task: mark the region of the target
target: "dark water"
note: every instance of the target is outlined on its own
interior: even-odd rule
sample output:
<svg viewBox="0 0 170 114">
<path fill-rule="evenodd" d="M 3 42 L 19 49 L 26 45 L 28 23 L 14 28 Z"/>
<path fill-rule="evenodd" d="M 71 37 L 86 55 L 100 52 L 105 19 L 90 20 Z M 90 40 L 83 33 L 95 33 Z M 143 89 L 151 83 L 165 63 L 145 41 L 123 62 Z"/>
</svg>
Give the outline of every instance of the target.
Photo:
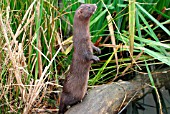
<svg viewBox="0 0 170 114">
<path fill-rule="evenodd" d="M 157 113 L 157 109 L 156 104 L 154 100 L 153 95 L 150 93 L 148 94 L 142 99 L 136 102 L 142 106 L 142 107 L 141 109 L 137 108 L 137 111 L 138 112 L 134 112 L 134 110 L 136 110 L 133 106 L 135 103 L 133 105 L 132 103 L 128 105 L 125 112 L 121 113 L 122 114 L 160 114 L 158 113 Z M 163 113 L 164 114 L 170 114 L 170 96 L 168 90 L 164 89 L 166 88 L 164 87 L 160 89 L 163 99 L 166 105 L 167 113 L 164 113 L 164 110 Z"/>
<path fill-rule="evenodd" d="M 157 114 L 156 107 L 156 105 L 152 94 L 148 94 L 143 98 L 145 99 L 142 99 L 139 101 L 138 102 L 148 105 L 149 106 L 144 106 L 144 105 L 142 106 L 146 109 L 144 110 L 138 110 L 139 112 L 139 114 Z M 168 112 L 168 114 L 170 114 L 170 96 L 167 89 L 166 91 L 164 87 L 160 89 L 165 103 L 167 108 L 166 108 Z"/>
</svg>

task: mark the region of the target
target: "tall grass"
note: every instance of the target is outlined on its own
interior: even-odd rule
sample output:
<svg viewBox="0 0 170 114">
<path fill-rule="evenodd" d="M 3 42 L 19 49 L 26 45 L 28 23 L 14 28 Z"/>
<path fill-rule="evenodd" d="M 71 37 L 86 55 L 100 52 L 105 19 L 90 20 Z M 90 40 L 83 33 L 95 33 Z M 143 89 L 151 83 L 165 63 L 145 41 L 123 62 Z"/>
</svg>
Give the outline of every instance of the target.
<svg viewBox="0 0 170 114">
<path fill-rule="evenodd" d="M 101 62 L 93 64 L 90 73 L 89 85 L 91 85 L 107 83 L 133 70 L 137 66 L 137 70 L 140 70 L 145 61 L 148 62 L 152 60 L 157 60 L 165 64 L 170 65 L 169 61 L 170 57 L 168 53 L 170 48 L 166 41 L 161 41 L 158 37 L 158 35 L 155 31 L 159 29 L 167 37 L 169 37 L 170 33 L 166 25 L 169 21 L 169 11 L 162 13 L 163 6 L 168 6 L 170 2 L 166 0 L 162 3 L 158 0 L 151 0 L 146 3 L 141 0 L 136 1 L 138 2 L 133 2 L 133 12 L 129 11 L 128 7 L 132 5 L 128 1 L 118 0 L 120 1 L 112 0 L 78 0 L 80 1 L 73 0 L 58 2 L 60 1 L 46 0 L 22 0 L 18 1 L 3 0 L 0 4 L 0 38 L 1 36 L 0 46 L 0 112 L 5 113 L 5 112 L 22 113 L 30 113 L 42 109 L 49 108 L 49 111 L 57 111 L 56 107 L 58 106 L 58 97 L 54 96 L 52 99 L 53 94 L 58 94 L 61 90 L 61 86 L 59 82 L 64 78 L 65 74 L 68 70 L 72 55 L 72 32 L 73 18 L 75 11 L 81 3 L 96 3 L 98 7 L 97 10 L 91 19 L 90 26 L 92 41 L 97 43 L 98 39 L 103 38 L 98 45 L 102 51 L 102 55 L 99 55 Z M 161 14 L 163 19 L 159 21 L 153 16 L 153 12 L 157 12 L 158 15 Z M 132 65 L 129 54 L 130 49 L 135 62 Z M 127 18 L 131 14 L 134 20 L 132 20 L 133 26 L 129 26 L 130 19 Z M 130 35 L 133 40 L 128 40 Z M 130 44 L 135 44 L 130 47 Z M 134 11 L 136 12 L 134 17 Z"/>
</svg>

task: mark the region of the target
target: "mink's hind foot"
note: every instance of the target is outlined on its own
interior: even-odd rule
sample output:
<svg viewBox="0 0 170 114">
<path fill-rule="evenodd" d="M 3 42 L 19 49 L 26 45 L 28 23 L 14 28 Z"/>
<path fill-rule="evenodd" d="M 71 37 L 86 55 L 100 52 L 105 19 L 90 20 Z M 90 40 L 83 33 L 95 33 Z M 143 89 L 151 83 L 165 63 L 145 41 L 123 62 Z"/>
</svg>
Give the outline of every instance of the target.
<svg viewBox="0 0 170 114">
<path fill-rule="evenodd" d="M 68 106 L 72 106 L 76 104 L 82 100 L 81 98 L 76 98 L 70 93 L 62 92 L 61 96 L 62 96 L 60 100 L 60 103 L 59 110 L 58 114 L 63 114 L 68 110 Z"/>
</svg>

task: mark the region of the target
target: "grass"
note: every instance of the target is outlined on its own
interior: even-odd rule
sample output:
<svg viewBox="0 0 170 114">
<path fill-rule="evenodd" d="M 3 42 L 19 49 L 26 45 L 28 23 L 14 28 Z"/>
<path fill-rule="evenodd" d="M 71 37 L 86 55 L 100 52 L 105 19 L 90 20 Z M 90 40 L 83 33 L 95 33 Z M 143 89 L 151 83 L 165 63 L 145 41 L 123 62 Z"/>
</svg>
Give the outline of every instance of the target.
<svg viewBox="0 0 170 114">
<path fill-rule="evenodd" d="M 58 103 L 58 93 L 60 93 L 62 87 L 60 81 L 64 78 L 65 74 L 68 70 L 72 55 L 72 32 L 73 18 L 75 11 L 80 4 L 80 2 L 85 3 L 96 3 L 98 7 L 96 13 L 91 17 L 90 28 L 92 40 L 95 43 L 100 37 L 101 39 L 99 46 L 102 51 L 102 55 L 99 55 L 101 62 L 93 64 L 90 73 L 89 85 L 93 85 L 107 83 L 133 70 L 133 68 L 137 66 L 137 70 L 145 69 L 149 72 L 149 66 L 155 64 L 148 64 L 145 62 L 157 60 L 160 63 L 170 65 L 169 60 L 170 59 L 169 50 L 168 37 L 170 36 L 170 32 L 167 27 L 170 18 L 169 16 L 170 12 L 168 10 L 163 13 L 162 11 L 163 7 L 168 7 L 170 4 L 169 0 L 164 0 L 164 2 L 159 2 L 162 0 L 153 0 L 147 2 L 147 3 L 142 0 L 135 2 L 133 1 L 131 5 L 130 2 L 121 0 L 117 1 L 109 0 L 81 0 L 77 1 L 73 0 L 65 2 L 59 3 L 57 1 L 47 0 L 22 0 L 18 1 L 3 0 L 0 4 L 0 38 L 1 36 L 0 46 L 0 111 L 4 113 L 6 112 L 11 113 L 26 113 L 45 108 L 49 109 L 49 111 L 57 111 Z M 162 19 L 158 21 L 156 15 L 160 15 L 162 15 Z M 131 55 L 135 61 L 131 62 L 129 52 L 133 53 Z M 161 40 L 158 36 L 160 33 L 165 39 Z M 131 23 L 136 26 L 127 26 Z M 157 12 L 155 16 L 153 12 Z M 134 12 L 134 7 L 135 9 L 135 15 Z M 130 8 L 132 4 L 132 9 Z"/>
</svg>

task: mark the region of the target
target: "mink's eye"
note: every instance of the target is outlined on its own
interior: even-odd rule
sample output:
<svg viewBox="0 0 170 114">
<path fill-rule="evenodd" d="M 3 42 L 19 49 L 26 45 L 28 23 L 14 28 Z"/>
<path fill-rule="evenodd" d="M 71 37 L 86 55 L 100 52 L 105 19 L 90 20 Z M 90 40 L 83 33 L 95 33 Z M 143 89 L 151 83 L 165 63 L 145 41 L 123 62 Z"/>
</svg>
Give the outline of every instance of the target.
<svg viewBox="0 0 170 114">
<path fill-rule="evenodd" d="M 89 5 L 88 8 L 89 12 L 91 9 L 91 7 Z"/>
</svg>

